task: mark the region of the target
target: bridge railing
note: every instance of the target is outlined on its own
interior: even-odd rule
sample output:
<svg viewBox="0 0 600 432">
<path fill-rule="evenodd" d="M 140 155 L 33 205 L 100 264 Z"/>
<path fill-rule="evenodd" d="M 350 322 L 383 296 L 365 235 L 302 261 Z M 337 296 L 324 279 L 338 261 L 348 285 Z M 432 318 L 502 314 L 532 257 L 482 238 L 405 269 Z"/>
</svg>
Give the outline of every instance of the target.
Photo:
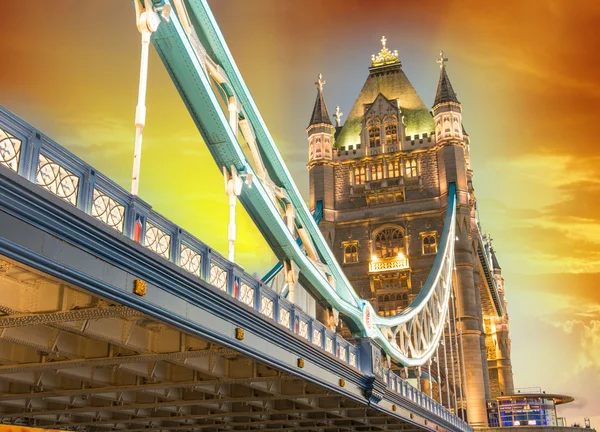
<svg viewBox="0 0 600 432">
<path fill-rule="evenodd" d="M 360 357 L 360 347 L 349 342 L 306 313 L 245 271 L 238 265 L 231 262 L 192 235 L 153 210 L 149 204 L 130 194 L 117 184 L 40 132 L 0 106 L 0 167 L 13 171 L 106 225 L 120 234 L 140 243 L 151 251 L 160 259 L 168 260 L 192 275 L 207 282 L 217 289 L 222 291 L 325 351 L 342 362 L 362 372 Z M 421 392 L 390 370 L 384 370 L 384 381 L 388 390 L 411 401 L 464 431 L 472 431 L 469 426 L 441 405 Z"/>
</svg>

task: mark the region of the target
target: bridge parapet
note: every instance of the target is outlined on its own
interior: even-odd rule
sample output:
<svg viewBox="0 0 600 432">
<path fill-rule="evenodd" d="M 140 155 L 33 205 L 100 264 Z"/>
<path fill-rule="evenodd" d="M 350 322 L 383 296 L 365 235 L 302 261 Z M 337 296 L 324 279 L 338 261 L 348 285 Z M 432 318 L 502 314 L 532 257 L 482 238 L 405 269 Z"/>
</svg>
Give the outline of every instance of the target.
<svg viewBox="0 0 600 432">
<path fill-rule="evenodd" d="M 379 348 L 369 340 L 365 342 L 376 347 L 369 356 L 361 349 L 362 343 L 351 343 L 329 329 L 246 272 L 238 265 L 231 262 L 183 229 L 153 210 L 149 204 L 133 195 L 58 144 L 5 109 L 0 106 L 0 176 L 11 171 L 41 188 L 35 193 L 44 198 L 46 193 L 50 193 L 113 230 L 112 235 L 127 237 L 148 249 L 149 259 L 166 260 L 184 270 L 192 276 L 229 295 L 261 316 L 276 323 L 332 356 L 338 361 L 361 373 L 366 382 L 375 375 L 376 384 L 372 387 L 378 394 L 375 399 L 384 399 L 393 404 L 410 405 L 419 408 L 451 425 L 454 430 L 472 431 L 468 425 L 437 402 L 415 388 L 392 371 L 381 367 L 381 357 L 373 355 Z"/>
</svg>

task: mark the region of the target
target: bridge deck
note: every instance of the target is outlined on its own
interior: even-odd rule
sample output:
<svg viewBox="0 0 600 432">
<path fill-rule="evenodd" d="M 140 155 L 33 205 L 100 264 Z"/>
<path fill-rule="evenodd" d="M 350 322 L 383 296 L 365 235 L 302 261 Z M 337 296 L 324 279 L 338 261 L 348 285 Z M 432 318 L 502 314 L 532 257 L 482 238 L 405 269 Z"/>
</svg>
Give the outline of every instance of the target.
<svg viewBox="0 0 600 432">
<path fill-rule="evenodd" d="M 21 141 L 16 166 L 0 162 L 0 314 L 0 421 L 58 428 L 82 427 L 87 430 L 122 429 L 148 429 L 252 430 L 256 428 L 306 430 L 380 430 L 413 429 L 466 431 L 470 429 L 463 421 L 380 365 L 373 356 L 376 351 L 368 339 L 352 344 L 329 332 L 292 305 L 275 296 L 240 269 L 150 210 L 148 205 L 128 195 L 84 163 L 6 111 L 0 109 L 0 129 Z M 91 201 L 98 189 L 123 206 L 122 225 L 116 227 L 95 213 Z M 146 232 L 153 223 L 170 233 L 167 250 L 135 241 L 134 218 L 144 219 Z M 43 187 L 43 168 L 50 157 L 58 180 L 64 188 L 65 171 L 80 175 L 75 186 L 79 198 L 72 202 L 62 189 Z M 192 245 L 202 252 L 201 270 L 197 274 L 182 266 L 181 244 Z M 210 277 L 213 263 L 227 274 L 225 285 Z M 261 308 L 262 296 L 268 296 L 275 311 L 270 316 Z M 254 290 L 249 302 L 240 295 L 243 283 Z M 135 294 L 136 280 L 145 282 L 145 295 Z M 287 311 L 288 322 L 278 318 Z M 303 322 L 308 332 L 302 335 Z"/>
<path fill-rule="evenodd" d="M 188 429 L 214 431 L 237 429 L 286 430 L 400 430 L 416 428 L 382 412 L 256 360 L 239 352 L 178 329 L 129 307 L 112 302 L 75 287 L 67 282 L 1 256 L 0 308 L 4 314 L 0 319 L 2 334 L 0 341 L 0 408 L 2 420 L 56 429 L 92 427 L 96 430 L 126 429 L 131 431 L 180 430 Z"/>
</svg>

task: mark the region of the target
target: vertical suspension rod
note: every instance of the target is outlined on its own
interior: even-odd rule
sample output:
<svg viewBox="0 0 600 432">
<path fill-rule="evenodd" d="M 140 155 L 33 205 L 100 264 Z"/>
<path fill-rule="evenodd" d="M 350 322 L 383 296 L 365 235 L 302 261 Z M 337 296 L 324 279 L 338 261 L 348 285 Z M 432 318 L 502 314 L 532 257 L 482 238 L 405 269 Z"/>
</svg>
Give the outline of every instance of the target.
<svg viewBox="0 0 600 432">
<path fill-rule="evenodd" d="M 134 3 L 136 11 L 136 24 L 141 36 L 141 53 L 140 72 L 138 92 L 138 97 L 135 115 L 135 136 L 131 191 L 132 195 L 138 195 L 141 160 L 143 130 L 145 125 L 146 113 L 146 95 L 148 71 L 148 66 L 149 46 L 152 33 L 156 31 L 160 22 L 160 17 L 153 9 L 151 1 L 146 0 L 144 9 L 140 0 L 135 0 Z"/>
<path fill-rule="evenodd" d="M 436 355 L 437 376 L 438 387 L 439 399 L 439 403 L 443 406 L 442 390 L 441 383 L 440 361 L 439 352 L 439 343 L 438 345 Z"/>
<path fill-rule="evenodd" d="M 456 415 L 457 409 L 456 385 L 455 364 L 454 351 L 452 338 L 453 338 L 452 324 L 450 314 L 450 309 L 445 317 L 447 318 L 448 334 L 450 349 L 450 353 L 452 373 L 453 395 L 455 413 Z"/>
<path fill-rule="evenodd" d="M 445 375 L 447 398 L 446 396 L 447 402 L 447 407 L 450 411 L 451 408 L 450 391 L 449 383 L 448 364 L 447 352 L 446 343 L 446 333 L 445 324 L 444 327 L 443 332 L 444 350 Z"/>
</svg>

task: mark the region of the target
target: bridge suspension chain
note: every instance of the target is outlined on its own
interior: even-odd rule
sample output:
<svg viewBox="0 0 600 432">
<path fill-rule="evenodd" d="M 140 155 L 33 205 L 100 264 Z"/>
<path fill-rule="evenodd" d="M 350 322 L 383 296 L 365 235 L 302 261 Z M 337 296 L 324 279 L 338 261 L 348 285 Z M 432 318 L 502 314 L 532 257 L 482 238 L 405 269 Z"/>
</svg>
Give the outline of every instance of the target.
<svg viewBox="0 0 600 432">
<path fill-rule="evenodd" d="M 442 337 L 449 308 L 454 250 L 456 211 L 456 190 L 454 184 L 449 185 L 445 220 L 440 247 L 427 282 L 410 306 L 393 317 L 379 317 L 368 302 L 359 297 L 345 276 L 298 191 L 241 77 L 205 0 L 191 1 L 189 11 L 182 0 L 172 0 L 176 10 L 169 21 L 156 30 L 161 36 L 152 40 L 188 105 L 193 104 L 213 113 L 215 120 L 209 126 L 190 105 L 190 110 L 215 160 L 219 165 L 246 175 L 255 175 L 254 187 L 241 190 L 239 198 L 255 221 L 267 235 L 269 243 L 281 260 L 286 263 L 286 282 L 291 289 L 298 280 L 297 273 L 303 274 L 303 283 L 331 307 L 340 311 L 354 332 L 374 339 L 395 360 L 406 366 L 415 367 L 424 365 L 433 356 Z M 180 83 L 191 78 L 200 94 L 189 94 Z M 252 161 L 246 158 L 238 132 L 249 149 Z M 172 65 L 178 62 L 187 64 L 184 72 L 176 71 Z M 217 92 L 211 84 L 216 82 Z"/>
</svg>

